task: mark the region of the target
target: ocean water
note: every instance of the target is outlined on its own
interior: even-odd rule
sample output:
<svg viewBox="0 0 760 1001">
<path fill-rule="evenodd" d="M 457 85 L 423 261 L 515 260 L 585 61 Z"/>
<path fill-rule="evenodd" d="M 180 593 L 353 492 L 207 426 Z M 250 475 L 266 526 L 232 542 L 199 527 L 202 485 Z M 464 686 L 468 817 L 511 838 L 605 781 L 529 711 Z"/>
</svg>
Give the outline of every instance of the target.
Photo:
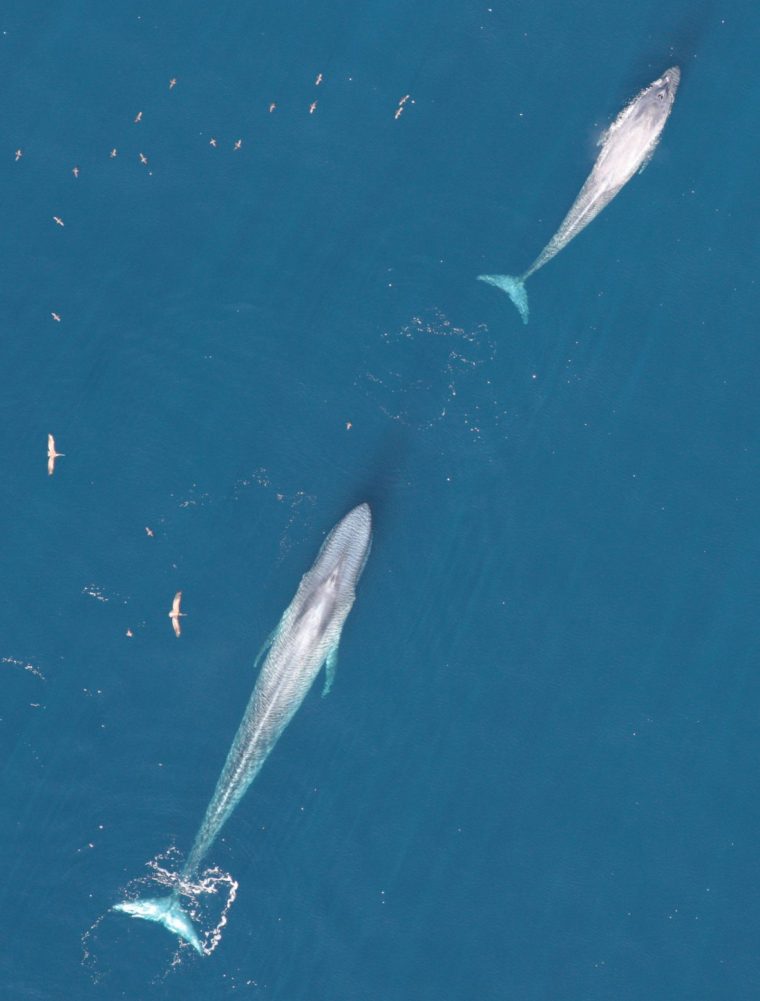
<svg viewBox="0 0 760 1001">
<path fill-rule="evenodd" d="M 11 999 L 440 999 L 741 1001 L 758 997 L 758 742 L 759 454 L 757 6 L 748 2 L 419 3 L 10 3 L 0 13 L 2 243 L 2 601 L 0 605 L 1 997 Z M 374 507 L 375 544 L 345 629 L 334 691 L 322 701 L 315 686 L 208 858 L 228 880 L 208 902 L 208 926 L 228 918 L 210 957 L 192 956 L 161 928 L 108 911 L 125 893 L 148 892 L 154 865 L 175 867 L 190 847 L 254 682 L 253 661 L 334 522 L 364 498 Z M 530 281 L 531 324 L 524 328 L 508 299 L 475 275 L 525 269 L 554 231 L 591 168 L 599 134 L 634 93 L 676 62 L 682 84 L 654 160 L 579 238 Z M 180 588 L 187 617 L 178 641 L 165 614 Z M 48 477 L 44 442 L 51 431 L 63 456 Z"/>
</svg>

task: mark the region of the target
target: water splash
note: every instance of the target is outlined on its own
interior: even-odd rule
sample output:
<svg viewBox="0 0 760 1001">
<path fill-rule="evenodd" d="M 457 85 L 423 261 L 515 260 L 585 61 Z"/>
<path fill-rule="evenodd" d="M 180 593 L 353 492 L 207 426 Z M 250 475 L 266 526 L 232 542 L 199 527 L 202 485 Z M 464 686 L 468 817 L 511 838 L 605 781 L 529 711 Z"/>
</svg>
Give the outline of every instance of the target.
<svg viewBox="0 0 760 1001">
<path fill-rule="evenodd" d="M 145 863 L 148 873 L 131 881 L 125 889 L 125 898 L 131 899 L 154 893 L 158 887 L 161 892 L 176 893 L 181 897 L 182 907 L 196 927 L 205 956 L 211 955 L 221 942 L 230 911 L 237 897 L 239 884 L 229 873 L 216 866 L 208 868 L 193 879 L 181 878 L 179 874 L 184 859 L 176 847 L 172 846 Z M 80 940 L 82 952 L 81 964 L 94 984 L 100 984 L 116 972 L 103 965 L 101 955 L 106 949 L 98 940 L 103 922 L 114 914 L 110 905 L 82 934 Z M 167 965 L 156 972 L 150 979 L 153 984 L 161 981 L 196 953 L 185 943 L 180 943 L 174 949 Z"/>
<path fill-rule="evenodd" d="M 277 503 L 288 510 L 287 519 L 279 541 L 279 559 L 280 563 L 295 544 L 308 538 L 312 527 L 311 516 L 316 505 L 317 496 L 307 493 L 304 489 L 287 490 L 282 485 L 275 483 L 269 471 L 262 465 L 248 473 L 238 477 L 228 489 L 221 492 L 205 490 L 193 483 L 179 502 L 174 494 L 170 494 L 173 503 L 184 510 L 207 508 L 220 504 L 239 502 L 252 490 L 266 491 Z M 172 518 L 168 514 L 154 519 L 166 532 Z M 296 525 L 299 530 L 297 537 L 295 531 Z"/>
<path fill-rule="evenodd" d="M 0 657 L 0 664 L 8 664 L 21 667 L 26 671 L 32 674 L 36 677 L 44 681 L 46 680 L 45 676 L 37 666 L 28 661 L 8 656 Z"/>
<path fill-rule="evenodd" d="M 491 370 L 498 346 L 483 323 L 470 330 L 453 323 L 440 309 L 435 308 L 420 316 L 414 316 L 398 330 L 381 334 L 382 347 L 373 346 L 373 367 L 357 381 L 388 418 L 416 431 L 429 431 L 443 423 L 449 431 L 460 427 L 475 441 L 484 440 L 501 430 L 508 416 L 493 381 Z"/>
<path fill-rule="evenodd" d="M 128 604 L 129 597 L 117 592 L 107 593 L 105 589 L 94 583 L 90 583 L 85 585 L 82 589 L 81 593 L 103 603 L 107 603 L 114 600 L 124 604 Z"/>
<path fill-rule="evenodd" d="M 182 907 L 199 930 L 204 953 L 209 956 L 221 942 L 223 930 L 227 923 L 229 912 L 236 899 L 239 884 L 231 875 L 217 866 L 211 867 L 192 879 L 182 878 L 175 868 L 180 857 L 176 849 L 171 849 L 146 863 L 153 876 L 135 880 L 134 884 L 144 887 L 152 882 L 182 896 Z M 176 965 L 180 960 L 182 953 L 188 950 L 181 945 L 171 964 Z M 164 863 L 170 859 L 174 867 L 168 868 Z"/>
</svg>

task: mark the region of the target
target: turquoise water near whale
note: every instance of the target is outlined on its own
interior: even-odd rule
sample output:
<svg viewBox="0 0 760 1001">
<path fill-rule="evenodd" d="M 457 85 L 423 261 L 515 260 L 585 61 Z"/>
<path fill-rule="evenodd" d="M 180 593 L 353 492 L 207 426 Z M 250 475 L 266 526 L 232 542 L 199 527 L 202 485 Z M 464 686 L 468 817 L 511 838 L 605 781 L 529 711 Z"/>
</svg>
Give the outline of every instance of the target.
<svg viewBox="0 0 760 1001">
<path fill-rule="evenodd" d="M 0 655 L 2 998 L 525 999 L 752 999 L 758 996 L 758 670 L 758 259 L 756 5 L 681 2 L 285 4 L 7 3 L 0 16 L 2 99 L 2 456 Z M 373 504 L 375 543 L 344 632 L 334 691 L 322 701 L 319 680 L 210 853 L 219 892 L 204 902 L 206 930 L 228 918 L 210 957 L 181 953 L 164 929 L 108 911 L 126 893 L 155 889 L 155 865 L 174 869 L 190 847 L 254 683 L 253 662 L 331 526 L 362 499 Z M 503 294 L 474 280 L 479 273 L 520 272 L 546 243 L 589 173 L 600 132 L 634 93 L 675 62 L 684 76 L 656 157 L 582 235 L 531 280 L 528 328 Z M 166 615 L 178 589 L 187 615 L 178 641 Z M 45 442 L 51 431 L 63 456 L 47 476 Z"/>
</svg>

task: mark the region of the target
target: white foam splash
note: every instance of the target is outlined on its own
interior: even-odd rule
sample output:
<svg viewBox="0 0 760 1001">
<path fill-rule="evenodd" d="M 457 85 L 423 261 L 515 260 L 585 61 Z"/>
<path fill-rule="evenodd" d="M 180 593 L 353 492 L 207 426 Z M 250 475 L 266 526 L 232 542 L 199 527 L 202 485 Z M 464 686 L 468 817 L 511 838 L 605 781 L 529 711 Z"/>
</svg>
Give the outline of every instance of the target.
<svg viewBox="0 0 760 1001">
<path fill-rule="evenodd" d="M 13 665 L 21 667 L 25 670 L 44 681 L 46 678 L 40 669 L 35 665 L 28 661 L 21 660 L 13 657 L 4 656 L 0 658 L 0 663 Z"/>
<path fill-rule="evenodd" d="M 414 316 L 398 330 L 384 332 L 381 337 L 385 350 L 373 350 L 373 369 L 365 373 L 357 382 L 378 405 L 380 410 L 392 420 L 418 431 L 428 431 L 444 421 L 448 427 L 463 426 L 474 440 L 479 440 L 500 428 L 508 414 L 492 385 L 489 368 L 496 355 L 496 342 L 482 323 L 470 331 L 455 324 L 439 309 L 433 309 L 423 316 Z"/>
<path fill-rule="evenodd" d="M 179 854 L 174 847 L 146 863 L 151 875 L 135 882 L 143 884 L 150 881 L 170 890 L 179 892 L 183 899 L 182 906 L 199 930 L 205 955 L 210 955 L 221 942 L 223 930 L 227 923 L 229 912 L 236 899 L 239 885 L 232 875 L 218 867 L 210 867 L 192 880 L 182 878 L 175 868 L 179 862 Z M 179 949 L 171 965 L 178 963 L 183 950 Z M 211 917 L 210 910 L 216 910 L 216 918 Z M 166 862 L 172 863 L 172 868 L 167 867 Z"/>
</svg>

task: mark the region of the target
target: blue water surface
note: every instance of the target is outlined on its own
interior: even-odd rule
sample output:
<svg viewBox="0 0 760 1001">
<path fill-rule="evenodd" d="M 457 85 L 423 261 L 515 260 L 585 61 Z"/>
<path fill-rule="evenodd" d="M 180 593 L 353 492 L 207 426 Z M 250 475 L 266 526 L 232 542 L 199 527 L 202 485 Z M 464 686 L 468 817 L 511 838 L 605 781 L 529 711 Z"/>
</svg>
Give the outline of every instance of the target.
<svg viewBox="0 0 760 1001">
<path fill-rule="evenodd" d="M 1 997 L 12 999 L 160 999 L 634 1001 L 741 1001 L 760 997 L 758 806 L 759 404 L 757 4 L 640 0 L 346 3 L 50 3 L 10 0 L 0 14 L 2 249 L 0 719 Z M 344 634 L 336 683 L 328 699 L 310 694 L 208 858 L 238 888 L 216 950 L 201 960 L 158 927 L 108 911 L 125 894 L 151 888 L 150 862 L 176 863 L 190 847 L 254 682 L 253 662 L 334 522 L 365 498 L 375 512 L 375 544 Z M 676 62 L 683 70 L 677 101 L 653 161 L 576 241 L 530 281 L 531 325 L 524 327 L 509 300 L 475 275 L 524 270 L 551 236 L 590 170 L 600 132 L 640 88 Z M 178 589 L 187 615 L 177 641 L 166 614 Z M 45 443 L 50 431 L 64 456 L 47 476 Z"/>
</svg>

